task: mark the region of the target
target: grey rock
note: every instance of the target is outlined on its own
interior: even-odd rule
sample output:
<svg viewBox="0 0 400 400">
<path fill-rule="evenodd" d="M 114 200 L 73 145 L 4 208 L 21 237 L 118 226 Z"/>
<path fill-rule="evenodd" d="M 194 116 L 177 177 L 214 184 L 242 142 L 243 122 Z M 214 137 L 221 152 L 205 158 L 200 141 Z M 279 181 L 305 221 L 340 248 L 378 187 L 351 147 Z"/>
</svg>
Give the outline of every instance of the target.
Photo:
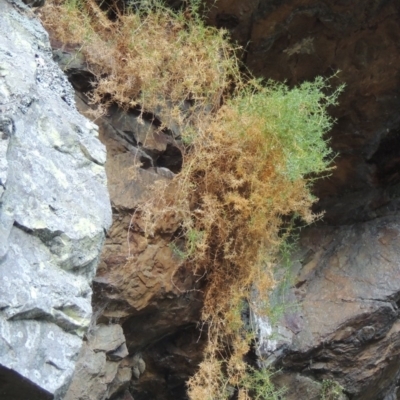
<svg viewBox="0 0 400 400">
<path fill-rule="evenodd" d="M 121 347 L 125 342 L 125 338 L 122 329 L 120 325 L 107 325 L 101 324 L 96 326 L 93 333 L 91 337 L 90 344 L 91 349 L 96 352 L 102 351 L 107 353 L 111 353 L 115 351 Z"/>
<path fill-rule="evenodd" d="M 63 398 L 71 379 L 82 343 L 82 338 L 89 325 L 91 317 L 91 281 L 95 273 L 105 233 L 111 222 L 111 213 L 104 166 L 106 153 L 97 136 L 97 127 L 79 114 L 75 108 L 72 87 L 53 60 L 47 33 L 25 5 L 17 1 L 0 0 L 0 247 L 0 366 L 15 372 L 57 399 Z"/>
<path fill-rule="evenodd" d="M 100 352 L 96 353 L 85 343 L 80 354 L 76 367 L 74 378 L 63 400 L 102 400 L 106 399 L 107 385 L 108 381 L 112 380 L 116 373 L 116 369 L 113 373 L 110 368 L 106 368 L 106 356 L 104 352 Z"/>
<path fill-rule="evenodd" d="M 107 359 L 113 361 L 119 361 L 129 355 L 129 353 L 127 347 L 125 343 L 124 343 L 115 350 L 107 354 Z"/>
<path fill-rule="evenodd" d="M 146 366 L 145 362 L 143 359 L 141 354 L 139 352 L 137 355 L 136 353 L 132 359 L 132 370 L 133 374 L 136 379 L 139 379 L 141 375 L 145 372 Z"/>
<path fill-rule="evenodd" d="M 122 359 L 128 355 L 125 340 L 121 326 L 117 325 L 97 325 L 88 336 L 88 340 L 84 345 L 80 354 L 72 381 L 64 400 L 105 400 L 127 389 L 132 375 L 131 369 L 131 365 Z"/>
</svg>

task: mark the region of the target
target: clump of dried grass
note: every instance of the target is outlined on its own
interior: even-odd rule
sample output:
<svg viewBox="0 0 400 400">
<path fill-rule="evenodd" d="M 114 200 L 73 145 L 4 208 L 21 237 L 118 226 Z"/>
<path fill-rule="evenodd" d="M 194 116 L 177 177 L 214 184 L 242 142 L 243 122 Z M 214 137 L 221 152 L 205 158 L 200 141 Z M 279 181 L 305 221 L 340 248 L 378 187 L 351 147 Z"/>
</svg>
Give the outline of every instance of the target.
<svg viewBox="0 0 400 400">
<path fill-rule="evenodd" d="M 79 44 L 91 70 L 97 78 L 92 95 L 93 103 L 115 102 L 125 108 L 139 106 L 144 110 L 154 113 L 166 124 L 172 121 L 180 126 L 189 124 L 190 116 L 200 118 L 220 106 L 223 95 L 231 84 L 233 75 L 238 76 L 237 59 L 233 56 L 234 48 L 225 38 L 225 33 L 204 25 L 195 12 L 173 12 L 158 1 L 151 1 L 142 9 L 125 13 L 120 12 L 116 8 L 116 21 L 110 21 L 94 0 L 49 0 L 41 11 L 41 17 L 44 24 L 59 40 L 66 44 Z"/>
<path fill-rule="evenodd" d="M 324 137 L 333 122 L 326 113 L 326 107 L 335 104 L 340 89 L 327 96 L 328 82 L 321 78 L 293 89 L 271 82 L 265 85 L 253 80 L 243 84 L 234 50 L 221 32 L 205 26 L 193 10 L 173 13 L 157 2 L 140 12 L 116 13 L 116 20 L 111 22 L 93 0 L 49 0 L 42 12 L 43 23 L 64 43 L 79 43 L 93 72 L 98 78 L 91 97 L 95 103 L 115 102 L 127 108 L 139 105 L 145 110 L 156 114 L 167 127 L 172 122 L 180 127 L 184 156 L 182 171 L 170 183 L 160 182 L 154 186 L 152 200 L 139 205 L 142 227 L 150 237 L 154 234 L 161 221 L 172 217 L 181 221 L 180 231 L 186 243 L 182 249 L 180 236 L 176 250 L 197 273 L 205 278 L 205 293 L 202 319 L 208 331 L 208 344 L 198 372 L 188 383 L 190 399 L 196 400 L 229 398 L 234 387 L 238 392 L 239 399 L 260 398 L 250 382 L 256 382 L 260 389 L 265 388 L 265 398 L 275 398 L 267 374 L 262 385 L 260 375 L 255 378 L 244 361 L 251 339 L 242 322 L 241 306 L 254 290 L 261 295 L 260 303 L 265 302 L 275 283 L 271 271 L 283 239 L 281 232 L 284 216 L 297 215 L 309 224 L 317 217 L 310 211 L 315 198 L 310 194 L 311 175 L 329 170 L 331 154 Z"/>
</svg>

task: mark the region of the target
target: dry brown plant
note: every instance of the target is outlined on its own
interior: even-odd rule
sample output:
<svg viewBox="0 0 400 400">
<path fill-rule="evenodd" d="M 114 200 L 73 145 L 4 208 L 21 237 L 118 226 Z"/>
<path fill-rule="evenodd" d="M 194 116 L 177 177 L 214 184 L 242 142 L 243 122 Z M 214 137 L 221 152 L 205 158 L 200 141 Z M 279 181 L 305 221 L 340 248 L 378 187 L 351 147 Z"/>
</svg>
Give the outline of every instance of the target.
<svg viewBox="0 0 400 400">
<path fill-rule="evenodd" d="M 153 2 L 151 8 L 142 11 L 123 13 L 117 9 L 115 22 L 110 21 L 94 0 L 49 0 L 41 11 L 41 18 L 46 28 L 59 40 L 65 44 L 79 44 L 90 68 L 96 77 L 92 98 L 94 104 L 101 104 L 115 102 L 124 108 L 139 107 L 145 111 L 154 113 L 167 126 L 172 122 L 180 126 L 189 125 L 191 119 L 206 115 L 220 106 L 223 95 L 231 84 L 233 76 L 238 74 L 237 60 L 234 56 L 234 47 L 225 39 L 226 33 L 204 25 L 194 14 L 189 20 L 184 12 L 175 13 L 162 5 L 159 1 Z"/>
<path fill-rule="evenodd" d="M 205 277 L 203 323 L 207 327 L 208 341 L 199 371 L 188 381 L 190 399 L 228 399 L 232 394 L 232 390 L 237 389 L 240 399 L 250 399 L 253 388 L 247 387 L 249 369 L 244 360 L 253 337 L 244 326 L 241 310 L 244 303 L 257 307 L 250 299 L 253 292 L 259 294 L 257 313 L 267 312 L 262 307 L 275 283 L 272 272 L 281 246 L 290 230 L 283 230 L 285 217 L 296 215 L 308 224 L 320 216 L 312 214 L 311 207 L 316 200 L 311 193 L 312 174 L 329 171 L 330 153 L 323 136 L 333 123 L 326 112 L 326 107 L 335 103 L 341 88 L 328 95 L 322 94 L 328 83 L 320 77 L 314 81 L 290 90 L 278 83 L 260 87 L 258 82 L 249 82 L 245 91 L 239 92 L 214 114 L 213 118 L 196 124 L 196 135 L 191 137 L 190 146 L 186 151 L 182 171 L 172 180 L 174 197 L 172 201 L 174 212 L 179 213 L 186 243 L 186 260 L 199 275 Z M 162 188 L 153 198 L 153 204 L 142 206 L 143 219 L 154 222 L 161 217 L 171 204 Z M 268 399 L 276 399 L 272 394 Z"/>
<path fill-rule="evenodd" d="M 243 324 L 241 309 L 255 291 L 261 296 L 260 304 L 267 301 L 269 293 L 275 284 L 272 271 L 283 238 L 281 231 L 286 216 L 297 215 L 309 224 L 317 217 L 310 211 L 315 198 L 310 194 L 311 176 L 328 170 L 330 152 L 323 137 L 333 123 L 326 113 L 326 107 L 335 103 L 338 93 L 324 95 L 327 84 L 323 78 L 290 91 L 283 86 L 270 84 L 265 88 L 254 80 L 243 84 L 234 47 L 227 41 L 225 32 L 205 26 L 194 11 L 172 12 L 156 1 L 144 11 L 123 13 L 114 10 L 115 20 L 111 21 L 93 0 L 49 0 L 40 15 L 45 25 L 61 42 L 79 45 L 97 79 L 93 86 L 92 101 L 98 104 L 116 103 L 125 108 L 138 107 L 157 116 L 164 127 L 179 126 L 183 155 L 183 170 L 170 182 L 160 181 L 150 189 L 152 194 L 145 203 L 139 204 L 136 213 L 140 214 L 140 230 L 153 237 L 163 222 L 171 218 L 181 220 L 176 242 L 170 243 L 202 279 L 204 294 L 202 324 L 208 334 L 208 343 L 198 371 L 187 383 L 191 400 L 220 400 L 229 398 L 236 389 L 240 400 L 250 399 L 254 389 L 245 384 L 248 370 L 244 357 L 248 351 L 252 337 Z"/>
</svg>

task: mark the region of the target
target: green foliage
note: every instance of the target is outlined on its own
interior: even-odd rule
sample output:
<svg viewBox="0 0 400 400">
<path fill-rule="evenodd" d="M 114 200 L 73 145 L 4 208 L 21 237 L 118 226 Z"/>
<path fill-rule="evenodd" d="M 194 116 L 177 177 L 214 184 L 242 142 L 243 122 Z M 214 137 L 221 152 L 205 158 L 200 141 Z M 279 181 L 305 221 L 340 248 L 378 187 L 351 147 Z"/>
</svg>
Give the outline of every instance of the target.
<svg viewBox="0 0 400 400">
<path fill-rule="evenodd" d="M 180 259 L 185 260 L 189 259 L 195 255 L 198 247 L 202 245 L 204 237 L 204 233 L 195 229 L 188 229 L 185 233 L 184 238 L 185 236 L 185 247 L 183 251 L 175 242 L 171 242 L 170 246 L 175 255 L 179 257 Z"/>
<path fill-rule="evenodd" d="M 333 157 L 332 153 L 324 136 L 331 128 L 334 121 L 327 112 L 327 108 L 337 104 L 338 95 L 344 90 L 343 84 L 328 94 L 329 80 L 318 76 L 313 82 L 304 82 L 298 86 L 290 89 L 284 84 L 268 81 L 266 86 L 261 86 L 260 82 L 256 82 L 251 86 L 244 89 L 242 93 L 231 101 L 231 105 L 238 108 L 240 115 L 251 115 L 253 120 L 258 119 L 263 120 L 262 132 L 271 147 L 278 146 L 282 148 L 286 160 L 285 167 L 280 171 L 293 181 L 311 173 L 316 174 L 327 171 Z M 247 126 L 242 126 L 243 135 L 246 131 Z"/>
<path fill-rule="evenodd" d="M 294 277 L 293 264 L 297 261 L 293 258 L 297 249 L 298 241 L 298 237 L 292 231 L 294 227 L 289 227 L 285 232 L 283 240 L 280 245 L 276 263 L 276 270 L 274 271 L 274 275 L 276 282 L 276 286 L 271 293 L 266 304 L 266 312 L 269 321 L 272 326 L 275 326 L 283 315 L 288 312 L 294 312 L 298 305 L 288 298 L 288 293 L 294 282 Z"/>
<path fill-rule="evenodd" d="M 242 381 L 241 386 L 247 390 L 253 400 L 282 400 L 284 394 L 286 390 L 284 388 L 276 389 L 272 381 L 273 372 L 269 370 L 265 369 L 260 370 L 253 368 L 249 368 Z"/>
<path fill-rule="evenodd" d="M 339 383 L 335 381 L 330 379 L 322 380 L 321 400 L 340 400 L 344 398 L 343 390 L 345 390 L 343 388 Z"/>
</svg>

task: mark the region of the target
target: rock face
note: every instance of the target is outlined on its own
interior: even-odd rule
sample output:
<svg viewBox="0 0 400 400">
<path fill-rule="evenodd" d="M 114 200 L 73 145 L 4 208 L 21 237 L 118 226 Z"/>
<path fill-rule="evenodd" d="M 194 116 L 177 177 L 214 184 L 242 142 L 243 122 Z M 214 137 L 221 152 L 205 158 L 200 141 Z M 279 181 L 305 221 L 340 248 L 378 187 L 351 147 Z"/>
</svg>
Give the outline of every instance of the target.
<svg viewBox="0 0 400 400">
<path fill-rule="evenodd" d="M 294 286 L 285 295 L 291 302 L 273 340 L 266 338 L 259 343 L 258 353 L 264 363 L 277 365 L 289 374 L 298 373 L 321 380 L 333 380 L 339 382 L 352 399 L 369 400 L 394 398 L 400 373 L 398 366 L 400 362 L 400 329 L 399 312 L 400 286 L 397 278 L 400 273 L 400 261 L 398 251 L 400 244 L 400 216 L 388 216 L 365 222 L 336 228 L 328 226 L 313 227 L 304 233 L 301 240 L 302 258 L 293 272 Z"/>
<path fill-rule="evenodd" d="M 293 266 L 290 288 L 284 292 L 289 304 L 277 327 L 258 320 L 261 329 L 257 352 L 263 363 L 281 368 L 282 372 L 276 376 L 277 385 L 289 386 L 287 400 L 328 398 L 329 390 L 335 391 L 335 381 L 344 387 L 345 394 L 333 398 L 359 400 L 391 400 L 399 398 L 400 329 L 399 314 L 400 293 L 399 226 L 400 191 L 399 187 L 400 77 L 398 67 L 400 60 L 400 6 L 397 0 L 356 1 L 309 0 L 220 0 L 209 11 L 209 21 L 214 25 L 228 29 L 245 48 L 243 56 L 249 68 L 259 76 L 295 84 L 318 75 L 328 76 L 342 70 L 333 83 L 346 82 L 347 89 L 340 99 L 340 105 L 331 111 L 338 121 L 330 135 L 331 145 L 338 154 L 332 176 L 318 183 L 315 190 L 320 200 L 315 211 L 327 210 L 322 222 L 302 232 L 298 257 Z M 121 360 L 119 368 L 132 368 L 132 378 L 129 390 L 137 400 L 168 400 L 185 399 L 185 381 L 201 360 L 202 337 L 195 328 L 201 305 L 201 296 L 195 285 L 196 280 L 167 244 L 179 225 L 173 218 L 157 230 L 157 235 L 147 239 L 141 232 L 139 214 L 132 218 L 138 199 L 146 195 L 146 188 L 157 180 L 168 179 L 179 170 L 180 158 L 171 136 L 159 134 L 149 125 L 138 123 L 137 116 L 112 109 L 107 117 L 100 120 L 102 139 L 108 150 L 107 169 L 113 212 L 113 224 L 106 241 L 99 269 L 94 281 L 95 303 L 100 323 L 122 325 L 130 355 Z M 115 382 L 115 364 L 106 366 L 106 349 L 96 353 L 87 342 L 81 360 L 96 358 L 98 362 L 92 374 L 103 387 L 100 396 L 129 396 L 122 383 L 120 392 L 110 392 Z M 78 90 L 87 90 L 90 72 L 81 66 L 77 57 L 71 57 L 69 76 Z M 13 131 L 8 119 L 3 119 L 3 131 Z M 58 48 L 57 57 L 69 56 Z M 79 102 L 81 111 L 87 110 L 87 104 Z M 0 173 L 5 169 L 0 158 Z"/>
<path fill-rule="evenodd" d="M 70 382 L 82 343 L 82 338 L 91 321 L 91 281 L 95 273 L 105 233 L 111 222 L 111 214 L 104 167 L 106 156 L 104 148 L 98 140 L 97 127 L 76 111 L 72 88 L 66 78 L 53 60 L 48 35 L 29 9 L 18 1 L 0 0 L 0 283 L 0 374 L 6 381 L 0 388 L 0 397 L 5 399 L 62 398 Z"/>
<path fill-rule="evenodd" d="M 113 224 L 107 235 L 97 274 L 93 283 L 95 308 L 101 323 L 119 323 L 123 328 L 130 356 L 122 362 L 132 367 L 133 375 L 130 390 L 136 400 L 180 398 L 185 397 L 185 382 L 190 373 L 194 373 L 196 366 L 201 359 L 202 339 L 198 343 L 199 335 L 194 326 L 199 320 L 201 305 L 201 292 L 195 288 L 197 278 L 187 268 L 170 246 L 171 239 L 179 227 L 180 221 L 172 216 L 164 220 L 156 229 L 153 237 L 144 237 L 140 215 L 134 212 L 138 202 L 148 196 L 148 187 L 160 180 L 169 180 L 175 175 L 169 168 L 176 170 L 180 160 L 178 147 L 173 147 L 171 137 L 157 133 L 149 122 L 143 121 L 139 124 L 137 114 L 112 108 L 107 116 L 99 119 L 100 137 L 107 148 L 107 161 L 106 168 L 111 201 L 113 208 Z M 81 95 L 77 100 L 78 108 L 84 113 L 90 109 Z M 146 363 L 146 369 L 141 372 L 139 359 Z M 75 69 L 74 76 L 78 76 Z"/>
</svg>

